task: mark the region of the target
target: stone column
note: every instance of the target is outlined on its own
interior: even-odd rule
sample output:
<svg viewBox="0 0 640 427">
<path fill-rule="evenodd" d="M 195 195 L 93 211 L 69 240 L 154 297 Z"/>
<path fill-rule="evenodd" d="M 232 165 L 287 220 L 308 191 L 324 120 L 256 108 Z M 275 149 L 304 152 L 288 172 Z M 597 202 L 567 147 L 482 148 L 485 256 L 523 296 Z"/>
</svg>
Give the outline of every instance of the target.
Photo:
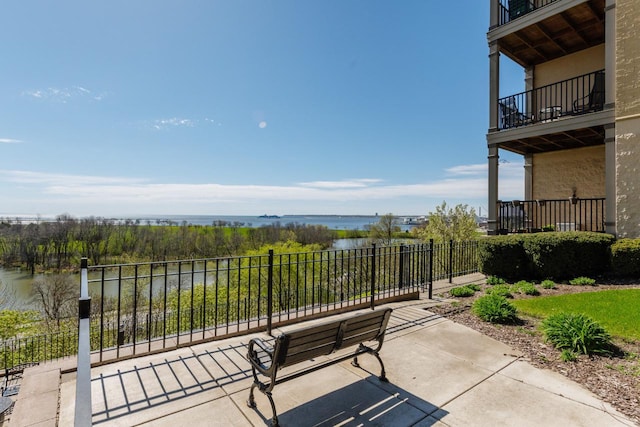
<svg viewBox="0 0 640 427">
<path fill-rule="evenodd" d="M 498 186 L 498 164 L 499 160 L 498 149 L 498 145 L 490 145 L 488 148 L 488 234 L 493 235 L 497 234 L 498 229 L 497 218 Z"/>
<path fill-rule="evenodd" d="M 533 154 L 525 154 L 524 157 L 524 200 L 533 200 Z"/>
<path fill-rule="evenodd" d="M 615 47 L 611 47 L 609 28 L 607 28 L 606 50 L 615 49 L 615 130 L 615 179 L 615 229 L 617 237 L 640 238 L 640 175 L 638 171 L 640 159 L 640 77 L 637 73 L 640 68 L 640 26 L 636 24 L 640 21 L 640 10 L 637 0 L 608 0 L 606 8 L 606 24 L 615 19 Z M 609 102 L 609 94 L 607 94 L 607 102 Z"/>
<path fill-rule="evenodd" d="M 498 42 L 490 42 L 489 47 L 490 52 L 489 55 L 490 66 L 489 75 L 490 80 L 489 83 L 489 132 L 494 132 L 498 130 L 498 112 L 499 82 L 500 56 Z"/>
<path fill-rule="evenodd" d="M 605 202 L 605 232 L 613 235 L 617 235 L 616 224 L 616 175 L 616 149 L 615 124 L 605 126 L 605 193 L 606 197 Z"/>
</svg>

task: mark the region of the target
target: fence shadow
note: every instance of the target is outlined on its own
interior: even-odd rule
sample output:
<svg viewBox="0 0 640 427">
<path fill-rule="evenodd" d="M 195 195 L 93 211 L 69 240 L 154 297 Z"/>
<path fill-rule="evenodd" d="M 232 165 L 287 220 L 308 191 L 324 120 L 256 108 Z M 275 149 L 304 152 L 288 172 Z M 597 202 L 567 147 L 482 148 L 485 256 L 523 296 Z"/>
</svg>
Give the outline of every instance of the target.
<svg viewBox="0 0 640 427">
<path fill-rule="evenodd" d="M 140 361 L 139 365 L 109 373 L 101 373 L 92 379 L 92 393 L 94 400 L 92 420 L 95 425 L 154 408 L 159 409 L 163 406 L 187 398 L 192 398 L 206 392 L 210 394 L 205 399 L 225 394 L 221 387 L 251 377 L 251 370 L 244 357 L 247 348 L 245 344 L 234 344 L 211 349 L 203 349 L 195 353 L 174 355 L 168 354 L 163 357 L 155 357 L 149 361 Z"/>
<path fill-rule="evenodd" d="M 422 427 L 436 424 L 447 412 L 428 402 L 391 383 L 382 383 L 374 375 L 317 398 L 278 415 L 279 422 L 283 425 L 325 427 L 338 425 L 343 426 L 392 426 L 403 427 L 418 424 Z M 267 405 L 261 413 L 264 418 L 271 418 L 270 410 Z"/>
</svg>

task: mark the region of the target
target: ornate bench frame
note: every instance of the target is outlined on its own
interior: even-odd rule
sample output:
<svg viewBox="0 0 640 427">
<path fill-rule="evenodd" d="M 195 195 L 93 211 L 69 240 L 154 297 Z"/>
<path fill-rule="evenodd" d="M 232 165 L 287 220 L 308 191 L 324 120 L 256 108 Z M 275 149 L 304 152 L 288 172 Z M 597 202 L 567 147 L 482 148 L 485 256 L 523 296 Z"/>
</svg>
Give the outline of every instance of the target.
<svg viewBox="0 0 640 427">
<path fill-rule="evenodd" d="M 276 385 L 296 378 L 334 364 L 353 358 L 352 365 L 359 366 L 357 356 L 365 353 L 373 355 L 381 365 L 380 381 L 387 381 L 384 365 L 379 355 L 383 342 L 386 328 L 392 311 L 391 307 L 367 312 L 346 318 L 284 333 L 277 337 L 273 347 L 258 338 L 252 339 L 249 343 L 247 358 L 251 364 L 254 380 L 247 403 L 249 407 L 255 408 L 254 391 L 256 387 L 268 397 L 273 413 L 272 426 L 278 426 L 277 412 L 271 392 Z M 277 378 L 278 369 L 322 356 L 328 355 L 338 350 L 347 348 L 357 345 L 356 352 L 321 362 L 307 369 Z M 265 383 L 259 379 L 258 373 L 269 378 Z M 376 347 L 369 347 L 364 343 L 377 341 Z"/>
</svg>

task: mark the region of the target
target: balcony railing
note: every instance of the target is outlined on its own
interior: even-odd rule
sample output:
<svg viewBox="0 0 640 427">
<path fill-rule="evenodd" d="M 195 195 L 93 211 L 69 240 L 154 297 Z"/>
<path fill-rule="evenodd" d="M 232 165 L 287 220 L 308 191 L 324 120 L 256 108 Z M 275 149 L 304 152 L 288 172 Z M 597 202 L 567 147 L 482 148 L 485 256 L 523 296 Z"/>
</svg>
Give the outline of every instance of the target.
<svg viewBox="0 0 640 427">
<path fill-rule="evenodd" d="M 499 0 L 499 21 L 498 25 L 502 25 L 527 14 L 533 11 L 556 1 L 558 0 Z"/>
<path fill-rule="evenodd" d="M 604 69 L 537 88 L 499 99 L 498 104 L 499 121 L 498 125 L 499 129 L 508 129 L 537 123 L 554 121 L 569 116 L 574 116 L 602 110 L 604 106 L 605 94 L 604 82 L 605 76 Z"/>
<path fill-rule="evenodd" d="M 525 232 L 556 231 L 586 231 L 605 232 L 605 198 L 584 198 L 572 197 L 568 199 L 550 200 L 498 201 L 498 230 L 501 234 Z"/>
</svg>

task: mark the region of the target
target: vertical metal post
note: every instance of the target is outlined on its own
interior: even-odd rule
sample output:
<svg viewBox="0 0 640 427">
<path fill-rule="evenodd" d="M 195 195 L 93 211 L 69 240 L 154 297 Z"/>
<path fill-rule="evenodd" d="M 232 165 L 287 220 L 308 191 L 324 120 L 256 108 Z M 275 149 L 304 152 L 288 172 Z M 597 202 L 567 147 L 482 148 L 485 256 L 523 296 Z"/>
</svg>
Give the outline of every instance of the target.
<svg viewBox="0 0 640 427">
<path fill-rule="evenodd" d="M 453 240 L 449 240 L 449 260 L 448 264 L 449 274 L 449 283 L 452 283 L 453 275 Z"/>
<path fill-rule="evenodd" d="M 375 292 L 376 270 L 376 244 L 372 245 L 371 269 L 370 295 L 370 308 L 373 310 L 375 307 Z"/>
<path fill-rule="evenodd" d="M 401 289 L 403 288 L 404 276 L 405 276 L 404 271 L 405 246 L 404 245 L 400 245 L 399 250 L 399 279 L 398 288 Z"/>
<path fill-rule="evenodd" d="M 81 277 L 79 307 L 79 324 L 78 345 L 77 368 L 76 391 L 76 399 L 74 425 L 79 427 L 92 426 L 91 374 L 90 347 L 90 304 L 91 300 L 88 291 L 88 262 L 86 257 L 81 258 Z"/>
<path fill-rule="evenodd" d="M 429 259 L 428 276 L 427 280 L 428 286 L 428 298 L 432 300 L 433 292 L 433 256 L 434 240 L 430 238 L 429 243 L 429 250 L 428 248 L 429 255 Z"/>
<path fill-rule="evenodd" d="M 273 273 L 274 253 L 273 249 L 270 249 L 268 255 L 268 264 L 267 303 L 267 333 L 270 335 L 272 331 L 272 317 L 273 311 L 272 307 L 273 303 Z"/>
</svg>

